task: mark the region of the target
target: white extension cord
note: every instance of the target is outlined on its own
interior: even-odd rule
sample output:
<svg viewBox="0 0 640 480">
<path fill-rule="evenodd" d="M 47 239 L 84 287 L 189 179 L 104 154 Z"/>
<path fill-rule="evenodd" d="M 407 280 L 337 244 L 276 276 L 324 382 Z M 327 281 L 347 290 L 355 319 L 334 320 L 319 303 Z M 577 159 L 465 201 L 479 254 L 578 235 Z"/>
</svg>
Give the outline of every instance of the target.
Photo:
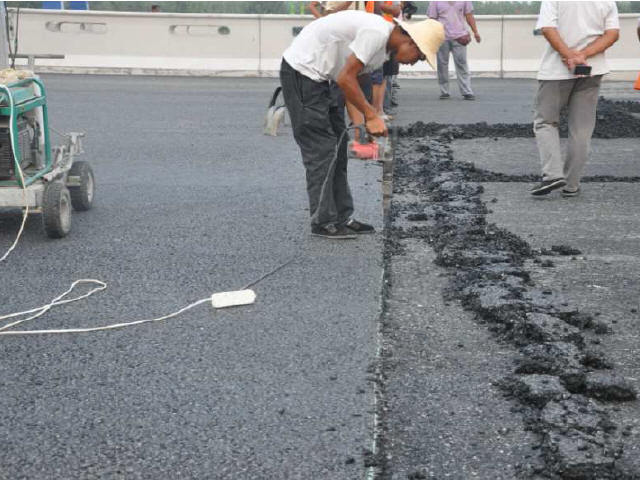
<svg viewBox="0 0 640 480">
<path fill-rule="evenodd" d="M 0 259 L 0 263 L 6 260 L 6 259 L 15 248 L 19 241 L 24 230 L 29 213 L 29 208 L 27 200 L 26 189 L 23 173 L 19 162 L 14 161 L 21 181 L 23 197 L 24 202 L 26 206 L 24 210 L 21 225 L 15 240 L 8 250 Z M 15 160 L 14 138 L 14 132 L 13 111 L 14 109 L 13 98 L 9 89 L 6 85 L 0 83 L 0 89 L 5 91 L 9 100 L 10 110 L 12 114 L 9 123 L 9 132 L 11 144 L 11 148 L 13 152 Z"/>
<path fill-rule="evenodd" d="M 7 330 L 24 322 L 36 319 L 55 307 L 84 299 L 107 288 L 107 284 L 99 280 L 89 279 L 81 279 L 74 282 L 68 290 L 56 297 L 48 304 L 28 310 L 0 316 L 0 321 L 32 314 L 31 316 L 21 319 L 0 327 L 0 335 L 30 335 L 53 334 L 86 333 L 117 329 L 146 323 L 163 321 L 177 316 L 193 308 L 206 302 L 211 302 L 212 306 L 217 309 L 254 303 L 256 296 L 253 290 L 246 289 L 237 291 L 215 293 L 210 297 L 201 299 L 173 313 L 156 318 L 125 322 L 96 327 L 60 329 L 32 330 Z M 65 298 L 80 284 L 95 285 L 92 289 L 86 293 L 73 298 Z"/>
</svg>

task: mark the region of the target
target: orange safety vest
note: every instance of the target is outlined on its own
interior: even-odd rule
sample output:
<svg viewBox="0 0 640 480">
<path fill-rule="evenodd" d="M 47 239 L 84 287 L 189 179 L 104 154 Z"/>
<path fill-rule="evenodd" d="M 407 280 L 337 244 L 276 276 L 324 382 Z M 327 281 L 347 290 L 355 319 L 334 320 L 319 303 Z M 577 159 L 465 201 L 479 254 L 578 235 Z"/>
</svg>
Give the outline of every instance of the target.
<svg viewBox="0 0 640 480">
<path fill-rule="evenodd" d="M 365 10 L 369 13 L 375 13 L 375 1 L 366 1 L 365 4 Z M 391 14 L 385 13 L 381 13 L 382 17 L 386 20 L 390 22 L 393 22 L 393 17 Z M 393 5 L 393 1 L 385 1 L 384 4 L 390 6 L 388 5 Z"/>
</svg>

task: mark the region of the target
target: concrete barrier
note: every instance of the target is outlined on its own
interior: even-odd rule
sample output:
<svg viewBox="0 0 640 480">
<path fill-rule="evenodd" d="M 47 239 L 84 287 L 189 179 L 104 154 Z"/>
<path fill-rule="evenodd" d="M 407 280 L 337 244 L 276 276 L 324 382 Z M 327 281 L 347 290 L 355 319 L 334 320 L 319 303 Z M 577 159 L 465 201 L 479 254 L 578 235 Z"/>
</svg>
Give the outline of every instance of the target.
<svg viewBox="0 0 640 480">
<path fill-rule="evenodd" d="M 40 59 L 36 70 L 43 72 L 178 75 L 272 76 L 277 73 L 281 55 L 299 30 L 312 20 L 311 16 L 281 15 L 179 14 L 82 11 L 56 11 L 20 9 L 19 53 L 26 55 L 48 54 L 64 55 L 64 59 Z M 542 37 L 533 35 L 536 15 L 518 16 L 477 16 L 477 21 L 483 42 L 470 44 L 468 52 L 470 68 L 476 75 L 499 76 L 531 76 L 535 74 L 546 43 Z M 640 69 L 640 45 L 636 37 L 637 15 L 621 15 L 621 40 L 607 53 L 612 69 L 631 79 Z M 410 67 L 402 67 L 401 72 L 405 75 L 433 76 L 433 71 L 424 63 Z M 10 9 L 10 17 L 15 18 L 16 10 Z"/>
</svg>

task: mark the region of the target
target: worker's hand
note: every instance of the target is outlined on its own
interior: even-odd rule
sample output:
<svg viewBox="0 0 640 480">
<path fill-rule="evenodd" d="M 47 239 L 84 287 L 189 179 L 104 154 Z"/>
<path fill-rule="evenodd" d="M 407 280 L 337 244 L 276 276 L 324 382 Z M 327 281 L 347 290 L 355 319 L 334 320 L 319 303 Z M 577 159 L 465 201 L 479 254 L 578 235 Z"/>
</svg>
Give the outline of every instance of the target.
<svg viewBox="0 0 640 480">
<path fill-rule="evenodd" d="M 377 115 L 365 120 L 365 126 L 368 133 L 374 136 L 388 136 L 388 130 L 386 125 L 384 121 L 380 116 Z"/>
<path fill-rule="evenodd" d="M 573 73 L 576 65 L 586 64 L 587 60 L 585 55 L 581 52 L 576 50 L 571 50 L 569 55 L 564 61 L 569 71 Z"/>
<path fill-rule="evenodd" d="M 481 36 L 477 33 L 475 33 L 474 36 L 477 43 L 480 43 L 481 41 Z"/>
</svg>

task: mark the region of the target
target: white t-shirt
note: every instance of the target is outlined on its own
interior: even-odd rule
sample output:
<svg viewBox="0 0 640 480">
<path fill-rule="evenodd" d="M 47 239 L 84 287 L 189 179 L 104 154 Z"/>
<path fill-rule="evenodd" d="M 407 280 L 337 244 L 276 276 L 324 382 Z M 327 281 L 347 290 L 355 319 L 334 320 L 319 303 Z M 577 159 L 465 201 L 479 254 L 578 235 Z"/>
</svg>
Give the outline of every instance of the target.
<svg viewBox="0 0 640 480">
<path fill-rule="evenodd" d="M 342 11 L 318 19 L 304 27 L 283 55 L 284 59 L 297 71 L 315 81 L 335 81 L 346 63 L 348 57 L 353 53 L 364 65 L 363 73 L 369 73 L 380 68 L 388 58 L 387 43 L 394 25 L 377 15 L 360 11 Z"/>
<path fill-rule="evenodd" d="M 560 36 L 569 48 L 579 50 L 584 48 L 607 30 L 612 29 L 619 29 L 618 10 L 614 1 L 543 1 L 541 7 L 536 28 L 551 27 L 557 28 Z M 563 62 L 559 53 L 549 44 L 543 56 L 540 68 L 537 76 L 538 80 L 562 80 L 576 78 Z M 603 52 L 587 59 L 587 64 L 592 67 L 591 75 L 602 75 L 608 73 L 609 68 Z"/>
</svg>

